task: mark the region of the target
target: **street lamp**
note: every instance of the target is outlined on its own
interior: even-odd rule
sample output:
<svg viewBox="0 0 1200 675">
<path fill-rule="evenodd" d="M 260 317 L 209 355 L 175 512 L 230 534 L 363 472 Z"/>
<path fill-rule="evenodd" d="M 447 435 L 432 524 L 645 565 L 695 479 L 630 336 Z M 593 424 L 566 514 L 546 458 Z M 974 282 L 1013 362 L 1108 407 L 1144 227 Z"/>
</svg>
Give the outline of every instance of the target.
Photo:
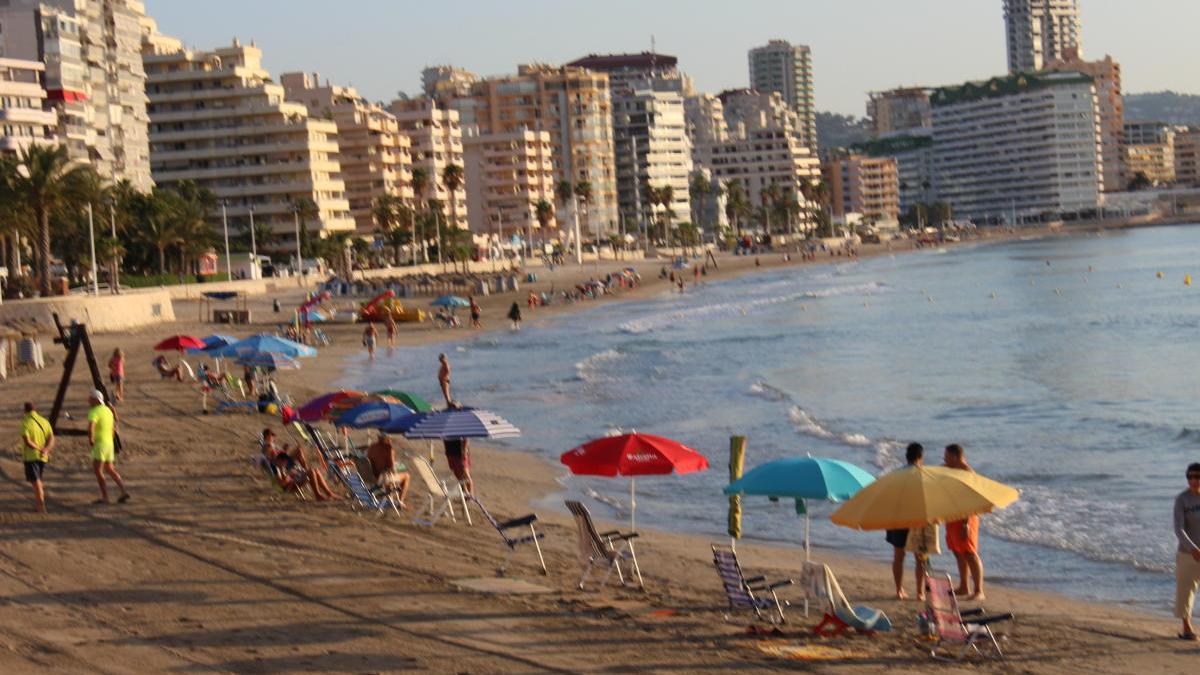
<svg viewBox="0 0 1200 675">
<path fill-rule="evenodd" d="M 227 272 L 227 280 L 231 281 L 233 280 L 231 264 L 231 259 L 228 230 L 227 207 L 227 201 L 223 199 L 221 203 L 222 209 L 223 228 L 224 238 L 225 256 Z"/>
<path fill-rule="evenodd" d="M 98 296 L 98 273 L 96 257 L 95 237 L 93 217 L 93 206 L 89 201 L 88 208 L 88 218 L 92 281 L 92 294 Z"/>
<path fill-rule="evenodd" d="M 297 275 L 298 285 L 303 286 L 304 284 L 303 277 L 305 276 L 301 251 L 300 217 L 299 219 L 300 207 L 298 202 L 294 204 L 294 215 L 296 243 Z"/>
<path fill-rule="evenodd" d="M 117 236 L 115 212 L 116 199 L 114 196 L 109 203 L 110 207 L 110 219 L 112 242 L 111 250 L 112 258 L 111 286 L 110 291 L 115 294 L 119 293 L 120 289 L 119 277 L 120 261 L 117 254 L 118 241 Z"/>
<path fill-rule="evenodd" d="M 251 204 L 248 208 L 249 212 L 252 262 L 251 269 L 251 278 L 256 279 L 261 278 L 261 273 L 259 269 L 259 263 L 257 253 L 254 213 L 254 208 Z"/>
</svg>

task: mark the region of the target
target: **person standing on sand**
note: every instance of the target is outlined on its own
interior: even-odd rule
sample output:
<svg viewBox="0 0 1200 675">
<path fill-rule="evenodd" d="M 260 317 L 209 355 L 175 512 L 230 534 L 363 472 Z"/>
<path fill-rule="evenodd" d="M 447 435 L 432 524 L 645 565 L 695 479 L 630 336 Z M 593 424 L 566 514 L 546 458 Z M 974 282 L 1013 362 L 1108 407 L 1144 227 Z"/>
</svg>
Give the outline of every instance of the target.
<svg viewBox="0 0 1200 675">
<path fill-rule="evenodd" d="M 447 439 L 443 440 L 445 454 L 449 468 L 467 494 L 473 494 L 473 482 L 470 472 L 470 464 L 469 443 L 468 439 Z"/>
<path fill-rule="evenodd" d="M 959 573 L 960 583 L 955 591 L 956 595 L 965 596 L 970 592 L 968 600 L 977 602 L 985 599 L 983 588 L 983 564 L 978 552 L 979 516 L 974 515 L 964 520 L 946 523 L 946 546 L 955 556 Z M 964 450 L 960 444 L 951 444 L 944 448 L 944 467 L 973 472 L 973 470 L 965 460 Z M 972 582 L 973 592 L 968 590 L 968 571 Z"/>
<path fill-rule="evenodd" d="M 25 402 L 24 407 L 25 416 L 22 421 L 22 458 L 24 465 L 26 478 L 34 492 L 36 513 L 46 513 L 43 483 L 43 474 L 51 452 L 55 444 L 55 437 L 50 422 L 36 412 L 33 402 Z"/>
<path fill-rule="evenodd" d="M 924 583 L 926 575 L 930 567 L 930 556 L 941 553 L 939 528 L 937 524 L 928 524 L 922 527 L 908 529 L 905 550 L 914 554 L 915 562 L 915 573 L 917 592 L 916 597 L 918 601 L 924 601 L 926 595 Z M 910 466 L 923 466 L 923 447 L 918 443 L 911 443 L 906 450 L 906 458 Z"/>
<path fill-rule="evenodd" d="M 1182 622 L 1182 631 L 1177 637 L 1186 640 L 1198 640 L 1191 620 L 1197 588 L 1200 584 L 1200 463 L 1192 463 L 1187 467 L 1186 474 L 1188 488 L 1177 496 L 1174 507 L 1174 528 L 1178 543 L 1176 562 L 1176 593 L 1175 614 Z"/>
<path fill-rule="evenodd" d="M 511 330 L 519 332 L 522 318 L 521 309 L 517 302 L 513 302 L 507 315 L 511 322 Z"/>
<path fill-rule="evenodd" d="M 114 398 L 116 402 L 122 402 L 124 395 L 125 365 L 125 358 L 121 348 L 115 348 L 108 364 L 110 376 L 110 382 L 115 386 L 115 391 Z"/>
<path fill-rule="evenodd" d="M 482 328 L 480 320 L 481 316 L 481 311 L 473 296 L 469 296 L 470 311 L 471 327 L 475 329 L 480 329 Z"/>
<path fill-rule="evenodd" d="M 368 352 L 368 356 L 369 360 L 373 360 L 375 355 L 375 349 L 377 338 L 377 330 L 373 322 L 368 322 L 363 331 L 363 344 L 366 348 Z"/>
<path fill-rule="evenodd" d="M 900 600 L 908 597 L 903 588 L 903 575 L 904 563 L 910 530 L 906 529 L 891 529 L 886 531 L 885 538 L 887 542 L 893 546 L 893 559 L 892 568 L 895 585 L 895 597 Z M 908 467 L 917 466 L 923 464 L 923 445 L 914 442 L 909 444 L 906 449 L 906 461 Z M 918 554 L 914 553 L 915 569 L 917 580 L 918 598 L 924 597 L 921 586 L 924 577 L 923 568 L 923 562 Z"/>
<path fill-rule="evenodd" d="M 98 484 L 101 496 L 94 504 L 108 504 L 109 500 L 105 476 L 111 477 L 116 483 L 121 492 L 118 503 L 124 503 L 131 499 L 115 466 L 115 437 L 116 419 L 112 410 L 104 404 L 103 394 L 98 390 L 94 390 L 89 397 L 89 404 L 92 406 L 88 414 L 88 436 L 92 449 L 93 468 Z"/>
<path fill-rule="evenodd" d="M 455 404 L 451 396 L 450 390 L 451 382 L 451 368 L 446 353 L 441 353 L 438 358 L 439 362 L 438 381 L 448 408 L 453 408 Z"/>
</svg>

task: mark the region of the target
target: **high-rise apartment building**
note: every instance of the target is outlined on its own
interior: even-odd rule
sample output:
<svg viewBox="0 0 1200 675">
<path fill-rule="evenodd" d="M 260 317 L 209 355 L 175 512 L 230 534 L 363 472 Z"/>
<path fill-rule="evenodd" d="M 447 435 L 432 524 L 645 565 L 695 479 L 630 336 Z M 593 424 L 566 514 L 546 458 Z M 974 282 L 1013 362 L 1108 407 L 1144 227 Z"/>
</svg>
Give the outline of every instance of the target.
<svg viewBox="0 0 1200 675">
<path fill-rule="evenodd" d="M 56 144 L 57 114 L 52 110 L 44 110 L 47 94 L 41 82 L 45 67 L 41 62 L 13 59 L 0 57 L 0 153 L 17 153 L 34 144 Z"/>
<path fill-rule="evenodd" d="M 311 231 L 315 225 L 321 237 L 333 231 L 351 231 L 355 228 L 338 159 L 337 122 L 311 116 L 304 104 L 287 101 L 284 86 L 273 82 L 262 64 L 262 50 L 235 40 L 230 45 L 209 51 L 189 51 L 177 40 L 150 32 L 144 39 L 143 53 L 149 98 L 151 157 L 154 180 L 160 185 L 171 186 L 187 180 L 212 191 L 226 205 L 231 225 L 249 228 L 251 217 L 277 234 L 277 247 L 290 251 L 295 245 L 295 205 L 303 198 L 316 204 L 317 220 L 304 224 Z"/>
<path fill-rule="evenodd" d="M 797 133 L 801 142 L 814 150 L 817 145 L 815 95 L 812 60 L 809 47 L 802 45 L 792 45 L 787 40 L 769 40 L 767 45 L 751 49 L 748 53 L 750 81 L 750 87 L 761 92 L 779 92 L 788 107 L 798 115 Z"/>
<path fill-rule="evenodd" d="M 1175 133 L 1174 153 L 1176 181 L 1181 185 L 1193 187 L 1200 187 L 1200 129 L 1193 128 Z"/>
<path fill-rule="evenodd" d="M 877 158 L 889 158 L 896 163 L 899 209 L 902 214 L 918 204 L 931 204 L 936 201 L 933 182 L 933 144 L 930 129 L 915 129 L 905 133 L 895 133 L 852 146 L 851 151 Z"/>
<path fill-rule="evenodd" d="M 0 0 L 0 57 L 37 61 L 46 65 L 44 82 L 50 106 L 56 110 L 59 125 L 57 134 L 73 159 L 89 161 L 103 178 L 112 182 L 127 180 L 139 190 L 152 187 L 147 128 L 145 77 L 141 57 L 142 23 L 147 21 L 144 4 L 138 0 Z"/>
<path fill-rule="evenodd" d="M 678 59 L 674 56 L 650 52 L 644 52 L 635 54 L 625 54 L 589 55 L 566 64 L 567 67 L 583 68 L 597 72 L 603 72 L 608 75 L 610 92 L 614 100 L 620 94 L 646 89 L 657 91 L 671 91 L 682 93 L 685 87 L 685 77 L 678 71 Z"/>
<path fill-rule="evenodd" d="M 392 101 L 388 109 L 396 117 L 400 133 L 407 137 L 410 144 L 413 170 L 421 169 L 425 172 L 426 184 L 422 193 L 417 195 L 414 185 L 414 199 L 425 203 L 435 198 L 441 204 L 443 221 L 448 227 L 463 229 L 469 228 L 469 212 L 465 184 L 460 186 L 451 194 L 444 181 L 445 170 L 449 166 L 463 167 L 463 132 L 457 111 L 444 108 L 431 98 Z"/>
<path fill-rule="evenodd" d="M 1082 36 L 1078 0 L 1004 0 L 1004 15 L 1006 28 L 1009 74 L 1034 72 L 1040 70 L 1049 62 L 1065 58 L 1071 51 L 1077 56 L 1082 55 Z"/>
<path fill-rule="evenodd" d="M 694 92 L 687 95 L 684 100 L 685 120 L 690 141 L 694 148 L 697 144 L 725 140 L 728 136 L 727 125 L 724 114 L 723 104 L 718 96 L 711 94 Z"/>
<path fill-rule="evenodd" d="M 727 140 L 698 144 L 696 152 L 699 165 L 710 172 L 711 180 L 718 181 L 727 191 L 730 180 L 740 183 L 752 208 L 763 204 L 763 193 L 770 185 L 777 185 L 785 196 L 803 203 L 801 188 L 803 183 L 814 184 L 820 179 L 820 164 L 809 148 L 801 143 L 794 133 L 782 128 L 768 127 L 748 129 L 740 136 L 730 136 Z"/>
<path fill-rule="evenodd" d="M 526 64 L 518 66 L 518 74 L 482 79 L 470 85 L 467 95 L 456 95 L 439 102 L 458 111 L 463 126 L 476 129 L 480 135 L 506 133 L 524 130 L 545 131 L 551 134 L 556 181 L 567 181 L 574 185 L 585 182 L 590 186 L 590 199 L 582 212 L 583 228 L 591 235 L 617 232 L 618 222 L 611 99 L 607 74 L 574 67 Z"/>
<path fill-rule="evenodd" d="M 1121 148 L 1124 142 L 1124 113 L 1120 65 L 1108 55 L 1103 60 L 1085 61 L 1078 56 L 1074 48 L 1066 50 L 1064 58 L 1049 61 L 1045 64 L 1044 71 L 1063 72 L 1079 72 L 1092 77 L 1096 88 L 1101 127 L 1102 145 L 1101 149 L 1104 174 L 1104 191 L 1121 191 Z"/>
<path fill-rule="evenodd" d="M 833 216 L 844 216 L 850 213 L 860 213 L 865 220 L 873 222 L 896 222 L 899 217 L 899 181 L 896 161 L 890 157 L 869 157 L 850 154 L 830 158 L 822 167 L 823 180 L 829 186 Z"/>
<path fill-rule="evenodd" d="M 468 94 L 471 86 L 480 79 L 478 75 L 462 68 L 446 65 L 425 67 L 422 71 L 422 89 L 425 97 L 437 100 L 444 100 L 458 96 L 464 96 Z"/>
<path fill-rule="evenodd" d="M 873 133 L 877 137 L 919 129 L 928 129 L 932 124 L 932 110 L 929 99 L 929 90 L 922 87 L 907 87 L 870 93 L 867 105 L 867 117 Z"/>
<path fill-rule="evenodd" d="M 1127 144 L 1123 146 L 1122 169 L 1121 179 L 1127 189 L 1133 189 L 1136 182 L 1143 179 L 1153 186 L 1166 186 L 1176 181 L 1176 161 L 1174 143 L 1173 132 L 1165 143 Z"/>
<path fill-rule="evenodd" d="M 369 234 L 378 231 L 373 209 L 377 199 L 386 195 L 398 197 L 411 204 L 413 197 L 411 186 L 412 161 L 409 138 L 400 132 L 397 118 L 377 104 L 367 101 L 353 88 L 321 83 L 318 73 L 285 73 L 279 78 L 288 99 L 306 105 L 309 115 L 315 118 L 331 119 L 337 124 L 338 157 L 350 210 L 359 234 Z"/>
<path fill-rule="evenodd" d="M 555 206 L 555 190 L 551 140 L 549 132 L 524 130 L 498 134 L 474 135 L 469 132 L 462 140 L 471 232 L 486 235 L 496 244 L 507 242 L 514 233 L 530 242 L 539 241 L 544 242 L 555 237 L 564 221 L 552 215 L 544 231 L 538 219 L 538 203 L 543 202 Z"/>
<path fill-rule="evenodd" d="M 785 129 L 803 144 L 802 122 L 799 117 L 787 104 L 780 93 L 772 91 L 760 91 L 752 89 L 734 89 L 724 91 L 718 94 L 727 131 L 732 136 L 740 136 L 749 130 L 767 127 Z"/>
<path fill-rule="evenodd" d="M 1099 117 L 1093 78 L 1077 73 L 1065 72 L 1012 76 L 938 89 L 930 96 L 933 107 L 933 184 L 938 199 L 950 203 L 959 218 L 1004 221 L 1051 214 L 1085 212 L 1098 207 L 1103 179 Z"/>
</svg>

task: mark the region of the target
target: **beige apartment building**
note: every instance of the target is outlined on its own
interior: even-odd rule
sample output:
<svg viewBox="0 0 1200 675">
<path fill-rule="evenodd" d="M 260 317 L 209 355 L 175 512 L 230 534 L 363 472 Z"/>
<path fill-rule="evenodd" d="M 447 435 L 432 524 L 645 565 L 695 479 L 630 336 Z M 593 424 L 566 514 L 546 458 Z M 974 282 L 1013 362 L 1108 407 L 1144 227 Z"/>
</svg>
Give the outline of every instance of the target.
<svg viewBox="0 0 1200 675">
<path fill-rule="evenodd" d="M 1200 129 L 1193 128 L 1175 133 L 1174 144 L 1175 178 L 1178 184 L 1193 187 L 1200 187 Z"/>
<path fill-rule="evenodd" d="M 448 228 L 469 229 L 469 206 L 467 201 L 465 181 L 452 196 L 443 181 L 443 173 L 448 165 L 463 167 L 463 135 L 458 113 L 454 110 L 444 108 L 434 100 L 422 98 L 418 99 L 393 101 L 387 109 L 396 117 L 401 134 L 407 137 L 410 144 L 413 169 L 424 169 L 428 182 L 423 194 L 414 194 L 414 199 L 424 201 L 436 198 L 442 205 L 443 222 Z"/>
<path fill-rule="evenodd" d="M 42 83 L 45 66 L 41 62 L 4 58 L 0 57 L 0 153 L 17 153 L 34 144 L 53 144 L 57 142 L 56 131 L 58 119 L 55 111 L 43 109 L 47 95 Z"/>
<path fill-rule="evenodd" d="M 72 158 L 90 162 L 102 177 L 112 182 L 127 180 L 143 191 L 152 186 L 147 129 L 148 122 L 145 77 L 141 57 L 142 24 L 149 20 L 141 0 L 3 0 L 0 4 L 0 57 L 44 62 L 44 83 L 49 104 L 56 112 L 58 123 L 57 135 Z"/>
<path fill-rule="evenodd" d="M 305 223 L 310 232 L 316 228 L 320 236 L 355 229 L 338 160 L 337 125 L 333 120 L 313 118 L 304 104 L 287 101 L 284 86 L 274 83 L 262 65 L 262 50 L 234 39 L 232 45 L 207 51 L 186 50 L 178 40 L 152 33 L 145 37 L 143 54 L 149 95 L 151 155 L 154 179 L 159 185 L 172 186 L 188 179 L 210 190 L 227 205 L 230 224 L 246 232 L 251 218 L 278 233 L 277 248 L 289 252 L 295 245 L 295 204 L 302 199 L 312 200 L 318 211 L 317 221 Z M 213 215 L 219 225 L 222 213 Z"/>
<path fill-rule="evenodd" d="M 800 130 L 803 124 L 800 118 L 789 106 L 780 93 L 774 91 L 750 89 L 733 89 L 721 92 L 718 96 L 722 104 L 722 110 L 728 133 L 735 137 L 745 134 L 748 130 L 768 127 L 785 129 L 806 144 L 803 134 Z"/>
<path fill-rule="evenodd" d="M 365 100 L 354 88 L 322 83 L 319 74 L 294 72 L 281 75 L 280 80 L 288 100 L 306 104 L 310 117 L 334 120 L 337 126 L 338 159 L 346 189 L 347 201 L 359 235 L 371 235 L 379 230 L 373 210 L 377 200 L 384 196 L 395 196 L 411 204 L 413 199 L 411 143 L 408 137 L 400 132 L 398 119 L 379 105 Z"/>
<path fill-rule="evenodd" d="M 867 222 L 894 222 L 899 220 L 899 186 L 897 165 L 895 159 L 888 157 L 870 157 L 851 154 L 840 157 L 833 157 L 822 166 L 822 173 L 829 190 L 833 216 L 844 216 L 850 213 L 860 213 Z"/>
<path fill-rule="evenodd" d="M 581 215 L 583 231 L 591 236 L 615 233 L 618 225 L 617 196 L 611 99 L 608 75 L 569 66 L 559 67 L 541 64 L 518 65 L 518 74 L 478 80 L 469 86 L 467 95 L 451 95 L 440 102 L 459 112 L 463 126 L 478 129 L 480 134 L 500 134 L 524 130 L 545 131 L 551 135 L 556 181 L 569 181 L 574 185 L 584 181 L 590 184 L 591 198 Z"/>
<path fill-rule="evenodd" d="M 1122 179 L 1126 188 L 1142 173 L 1154 186 L 1168 185 L 1176 181 L 1176 162 L 1174 148 L 1174 133 L 1170 139 L 1164 143 L 1132 144 L 1123 146 L 1123 168 Z"/>
<path fill-rule="evenodd" d="M 635 232 L 667 209 L 660 204 L 651 204 L 646 188 L 671 188 L 670 208 L 675 225 L 686 220 L 691 212 L 689 185 L 693 166 L 691 143 L 687 135 L 682 94 L 677 92 L 645 90 L 618 95 L 613 104 L 614 135 L 617 152 L 615 157 L 618 181 L 619 212 L 624 224 L 623 232 Z"/>
<path fill-rule="evenodd" d="M 761 205 L 763 190 L 773 184 L 803 203 L 801 188 L 802 183 L 816 184 L 820 177 L 820 162 L 792 131 L 776 127 L 768 126 L 748 130 L 740 137 L 731 136 L 727 140 L 697 144 L 698 164 L 710 171 L 712 179 L 726 186 L 729 181 L 738 181 L 744 188 L 751 206 Z"/>
<path fill-rule="evenodd" d="M 553 216 L 543 232 L 537 217 L 537 204 L 542 201 L 555 205 L 555 184 L 550 133 L 524 130 L 498 134 L 481 135 L 470 133 L 463 138 L 464 171 L 466 179 L 471 231 L 478 235 L 487 235 L 493 246 L 508 241 L 516 233 L 529 242 L 543 243 L 560 238 L 559 230 L 566 223 Z"/>
<path fill-rule="evenodd" d="M 810 47 L 803 45 L 793 45 L 785 40 L 773 39 L 765 45 L 751 49 L 748 53 L 750 87 L 761 92 L 776 92 L 780 94 L 787 107 L 795 113 L 798 119 L 795 125 L 795 132 L 802 143 L 811 148 L 817 148 L 816 113 L 812 57 Z"/>
<path fill-rule="evenodd" d="M 689 92 L 684 101 L 685 120 L 687 127 L 688 136 L 694 147 L 699 144 L 725 140 L 728 136 L 727 126 L 724 114 L 723 104 L 718 96 L 705 93 Z"/>
<path fill-rule="evenodd" d="M 1124 141 L 1124 113 L 1120 65 L 1109 55 L 1102 60 L 1085 61 L 1078 56 L 1077 48 L 1068 48 L 1062 59 L 1054 59 L 1045 64 L 1043 71 L 1078 72 L 1092 77 L 1096 91 L 1098 110 L 1101 128 L 1101 152 L 1104 177 L 1103 188 L 1105 192 L 1114 192 L 1123 190 L 1121 169 L 1122 145 Z"/>
<path fill-rule="evenodd" d="M 929 96 L 929 90 L 923 87 L 905 87 L 889 90 L 869 93 L 867 108 L 867 117 L 875 138 L 920 129 L 927 129 L 932 126 L 932 108 Z"/>
</svg>

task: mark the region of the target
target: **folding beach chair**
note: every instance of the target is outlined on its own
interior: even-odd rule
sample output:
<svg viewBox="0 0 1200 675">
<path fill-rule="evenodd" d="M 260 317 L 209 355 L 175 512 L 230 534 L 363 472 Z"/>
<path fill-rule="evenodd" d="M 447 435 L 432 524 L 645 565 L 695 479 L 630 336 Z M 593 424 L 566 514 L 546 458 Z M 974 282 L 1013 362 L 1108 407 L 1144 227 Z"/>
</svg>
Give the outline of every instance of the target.
<svg viewBox="0 0 1200 675">
<path fill-rule="evenodd" d="M 949 574 L 930 575 L 926 576 L 926 619 L 936 635 L 938 642 L 930 652 L 932 657 L 941 660 L 962 660 L 971 650 L 981 656 L 985 655 L 978 645 L 991 645 L 996 658 L 1003 659 L 1004 655 L 998 641 L 991 628 L 991 624 L 1013 620 L 1015 616 L 1011 613 L 984 617 L 984 608 L 960 611 Z M 939 650 L 948 644 L 962 645 L 958 655 L 952 657 L 939 654 Z"/>
<path fill-rule="evenodd" d="M 467 493 L 465 497 L 475 504 L 488 522 L 495 528 L 502 538 L 509 551 L 499 569 L 500 574 L 504 573 L 508 563 L 517 546 L 529 543 L 534 544 L 543 574 L 549 574 L 546 566 L 539 542 L 544 536 L 536 531 L 534 524 L 538 519 L 535 513 L 502 522 L 496 520 L 474 494 Z M 507 533 L 510 529 L 528 527 L 530 534 L 513 538 Z"/>
<path fill-rule="evenodd" d="M 606 567 L 607 571 L 599 586 L 603 587 L 615 569 L 621 584 L 625 585 L 625 578 L 621 568 L 621 559 L 629 560 L 637 577 L 639 587 L 644 588 L 644 583 L 637 560 L 632 540 L 639 536 L 637 532 L 622 533 L 616 530 L 598 534 L 587 507 L 578 501 L 568 500 L 564 503 L 573 516 L 578 529 L 578 554 L 584 570 L 577 586 L 582 590 L 594 566 Z"/>
<path fill-rule="evenodd" d="M 444 515 L 448 514 L 452 521 L 457 522 L 454 502 L 456 495 L 460 502 L 468 523 L 473 525 L 467 506 L 467 495 L 462 486 L 458 486 L 458 494 L 454 495 L 451 488 L 437 476 L 432 466 L 426 458 L 416 454 L 410 454 L 406 457 L 411 463 L 416 474 L 425 486 L 427 491 L 427 504 L 423 510 L 414 516 L 414 522 L 424 525 L 432 526 Z"/>
<path fill-rule="evenodd" d="M 887 632 L 893 628 L 890 620 L 883 611 L 864 606 L 852 606 L 846 598 L 834 574 L 827 565 L 807 560 L 804 564 L 801 579 L 801 586 L 805 593 L 806 605 L 811 600 L 817 601 L 822 608 L 824 613 L 821 621 L 813 629 L 813 634 L 827 637 L 840 636 L 852 629 L 862 634 L 871 635 L 877 632 Z"/>
<path fill-rule="evenodd" d="M 398 517 L 402 515 L 396 499 L 389 495 L 381 497 L 376 495 L 366 483 L 357 469 L 352 466 L 343 464 L 338 466 L 337 470 L 354 498 L 353 508 L 362 508 L 368 511 L 374 511 L 381 516 L 390 508 Z"/>
<path fill-rule="evenodd" d="M 788 603 L 777 598 L 777 589 L 793 584 L 793 580 L 789 579 L 774 582 L 770 582 L 763 576 L 745 577 L 739 563 L 735 549 L 731 546 L 712 544 L 714 565 L 721 580 L 729 603 L 730 612 L 742 609 L 752 609 L 758 619 L 766 619 L 773 624 L 787 622 L 782 608 Z M 726 613 L 725 620 L 729 620 L 730 614 Z M 768 610 L 765 616 L 763 610 Z"/>
</svg>

